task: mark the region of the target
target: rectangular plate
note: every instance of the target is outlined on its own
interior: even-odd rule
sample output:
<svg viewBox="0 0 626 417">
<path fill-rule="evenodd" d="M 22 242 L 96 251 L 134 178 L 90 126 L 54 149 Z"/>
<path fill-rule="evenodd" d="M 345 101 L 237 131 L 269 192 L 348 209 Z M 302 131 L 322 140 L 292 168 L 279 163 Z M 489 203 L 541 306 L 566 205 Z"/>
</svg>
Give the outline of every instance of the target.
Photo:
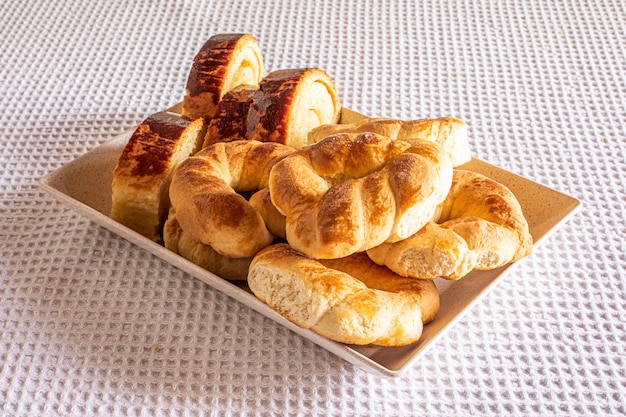
<svg viewBox="0 0 626 417">
<path fill-rule="evenodd" d="M 318 335 L 312 331 L 298 327 L 257 299 L 245 286 L 227 281 L 209 272 L 113 220 L 108 217 L 111 207 L 111 191 L 112 173 L 121 152 L 133 132 L 128 130 L 47 175 L 40 180 L 40 186 L 61 202 L 91 220 L 152 253 L 218 290 L 330 351 L 349 362 L 369 371 L 388 376 L 399 376 L 439 338 L 473 305 L 480 300 L 495 283 L 513 270 L 519 262 L 491 271 L 475 271 L 458 281 L 435 280 L 440 292 L 441 307 L 436 319 L 425 327 L 422 337 L 417 343 L 401 347 L 350 346 L 332 341 Z M 535 248 L 580 208 L 579 200 L 479 160 L 475 159 L 462 167 L 485 174 L 509 187 L 518 198 L 526 216 L 535 242 Z M 344 108 L 341 122 L 348 123 L 364 116 Z M 169 110 L 177 111 L 176 106 Z"/>
</svg>

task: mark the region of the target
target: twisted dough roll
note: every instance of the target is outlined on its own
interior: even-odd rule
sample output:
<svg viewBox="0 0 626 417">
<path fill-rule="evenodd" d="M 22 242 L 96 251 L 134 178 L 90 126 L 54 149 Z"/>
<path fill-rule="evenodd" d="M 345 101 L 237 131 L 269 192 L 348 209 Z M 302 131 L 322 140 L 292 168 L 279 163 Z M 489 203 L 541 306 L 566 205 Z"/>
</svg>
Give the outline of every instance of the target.
<svg viewBox="0 0 626 417">
<path fill-rule="evenodd" d="M 440 118 L 413 120 L 407 121 L 388 118 L 365 118 L 356 122 L 347 124 L 327 124 L 314 129 L 309 134 L 309 142 L 314 143 L 328 136 L 338 133 L 357 133 L 372 132 L 397 140 L 420 139 L 434 142 L 441 146 L 444 151 L 449 154 L 453 168 L 472 160 L 467 138 L 467 125 L 460 120 L 450 117 L 441 117 Z"/>
<path fill-rule="evenodd" d="M 263 58 L 257 40 L 249 34 L 222 34 L 211 37 L 201 48 L 195 57 L 187 81 L 182 114 L 189 117 L 202 117 L 209 121 L 215 114 L 218 103 L 225 93 L 242 84 L 257 86 L 262 78 L 264 69 Z"/>
<path fill-rule="evenodd" d="M 503 185 L 481 174 L 463 170 L 455 170 L 451 189 L 441 208 L 438 223 L 433 221 L 409 238 L 392 244 L 386 243 L 367 251 L 370 258 L 380 265 L 385 265 L 400 275 L 424 279 L 433 279 L 439 277 L 450 279 L 459 279 L 474 269 L 485 270 L 496 268 L 529 255 L 532 251 L 533 241 L 519 203 L 511 191 Z"/>
<path fill-rule="evenodd" d="M 286 218 L 286 237 L 291 246 L 309 256 L 318 259 L 340 258 L 369 249 L 386 241 L 396 241 L 410 236 L 433 218 L 437 205 L 444 200 L 452 180 L 452 168 L 448 157 L 437 144 L 425 141 L 397 141 L 371 133 L 358 134 L 338 134 L 329 137 L 316 144 L 301 148 L 275 165 L 270 174 L 269 186 L 272 203 Z"/>
<path fill-rule="evenodd" d="M 189 234 L 191 238 L 203 244 L 212 246 L 219 254 L 231 257 L 245 257 L 254 255 L 258 250 L 270 244 L 274 238 L 266 227 L 260 215 L 239 192 L 256 191 L 267 186 L 270 169 L 278 161 L 293 152 L 292 148 L 279 144 L 244 140 L 215 144 L 203 149 L 182 163 L 174 173 L 170 187 L 170 197 L 173 209 L 182 229 Z"/>
<path fill-rule="evenodd" d="M 335 85 L 329 75 L 324 71 L 318 68 L 305 68 L 303 69 L 288 69 L 273 71 L 260 81 L 259 90 L 255 92 L 248 116 L 247 138 L 252 140 L 267 141 L 282 143 L 297 149 L 308 143 L 307 136 L 312 129 L 323 124 L 338 123 L 340 117 L 341 107 Z"/>
<path fill-rule="evenodd" d="M 431 317 L 432 311 L 438 309 L 439 300 L 434 285 L 423 285 L 410 282 L 419 280 L 407 279 L 388 272 L 385 279 L 374 278 L 368 273 L 366 278 L 360 274 L 369 270 L 367 256 L 351 260 L 344 260 L 348 273 L 327 267 L 318 261 L 307 257 L 285 244 L 276 244 L 263 249 L 254 258 L 249 268 L 248 283 L 255 296 L 298 326 L 308 328 L 325 337 L 343 343 L 364 345 L 371 344 L 386 346 L 398 346 L 413 343 L 419 339 L 423 330 L 422 305 Z M 352 275 L 354 263 L 365 263 L 357 268 L 359 273 Z M 341 267 L 339 260 L 335 265 Z"/>
<path fill-rule="evenodd" d="M 233 258 L 222 255 L 215 251 L 211 246 L 203 244 L 191 238 L 189 234 L 182 229 L 176 218 L 175 213 L 171 212 L 164 226 L 163 235 L 164 244 L 166 248 L 178 254 L 199 266 L 227 280 L 235 280 L 239 281 L 247 279 L 248 270 L 252 257 L 237 258 Z"/>
<path fill-rule="evenodd" d="M 385 266 L 378 265 L 371 260 L 365 252 L 361 252 L 344 258 L 320 260 L 319 262 L 328 268 L 343 272 L 355 277 L 364 283 L 368 288 L 396 293 L 410 293 L 415 299 L 420 306 L 422 318 L 422 322 L 426 324 L 432 321 L 435 317 L 440 307 L 440 300 L 438 291 L 436 286 L 432 280 L 425 280 L 403 277 L 395 273 Z"/>
</svg>

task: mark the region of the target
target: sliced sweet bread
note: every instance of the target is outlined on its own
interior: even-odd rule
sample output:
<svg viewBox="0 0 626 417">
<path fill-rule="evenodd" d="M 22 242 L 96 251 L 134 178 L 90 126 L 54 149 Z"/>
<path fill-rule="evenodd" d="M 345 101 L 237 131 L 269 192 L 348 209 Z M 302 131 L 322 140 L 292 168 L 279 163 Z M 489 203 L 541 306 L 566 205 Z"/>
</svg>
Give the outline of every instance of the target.
<svg viewBox="0 0 626 417">
<path fill-rule="evenodd" d="M 206 122 L 201 118 L 191 119 L 172 112 L 160 112 L 147 117 L 135 130 L 122 152 L 113 173 L 112 190 L 112 206 L 110 217 L 154 241 L 162 241 L 162 228 L 169 210 L 169 186 L 174 169 L 185 159 L 199 150 L 206 132 Z"/>
<path fill-rule="evenodd" d="M 227 92 L 242 84 L 257 86 L 263 75 L 263 58 L 256 38 L 248 34 L 219 34 L 208 39 L 194 58 L 193 64 L 188 76 L 186 87 L 186 93 L 182 105 L 182 114 L 189 117 L 202 117 L 208 121 L 212 119 L 216 112 L 218 103 Z"/>
</svg>

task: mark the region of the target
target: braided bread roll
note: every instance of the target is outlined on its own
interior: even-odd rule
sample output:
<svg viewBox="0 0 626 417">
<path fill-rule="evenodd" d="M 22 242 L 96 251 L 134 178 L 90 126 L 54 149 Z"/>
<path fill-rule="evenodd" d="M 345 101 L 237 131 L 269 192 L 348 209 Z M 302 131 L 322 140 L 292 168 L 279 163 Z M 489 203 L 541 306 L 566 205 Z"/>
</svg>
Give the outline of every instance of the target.
<svg viewBox="0 0 626 417">
<path fill-rule="evenodd" d="M 385 265 L 400 275 L 424 279 L 433 279 L 439 277 L 455 280 L 461 278 L 474 269 L 479 270 L 493 269 L 527 256 L 532 252 L 533 240 L 520 205 L 511 191 L 503 185 L 481 174 L 464 170 L 455 170 L 452 185 L 449 193 L 442 205 L 439 217 L 409 238 L 395 243 L 385 243 L 366 252 L 378 265 Z"/>
<path fill-rule="evenodd" d="M 468 134 L 467 125 L 460 120 L 450 117 L 441 117 L 439 118 L 413 120 L 407 121 L 388 118 L 365 118 L 354 123 L 342 124 L 329 124 L 318 127 L 309 132 L 308 138 L 310 143 L 314 143 L 328 136 L 338 133 L 354 133 L 373 132 L 397 140 L 420 139 L 434 142 L 441 146 L 444 151 L 449 154 L 453 168 L 472 160 L 467 138 Z"/>
<path fill-rule="evenodd" d="M 220 254 L 209 245 L 203 244 L 195 240 L 186 232 L 180 226 L 174 212 L 171 212 L 163 227 L 163 238 L 165 247 L 187 259 L 199 266 L 227 280 L 238 281 L 243 281 L 247 279 L 248 269 L 253 257 L 236 258 L 228 257 Z"/>
<path fill-rule="evenodd" d="M 298 326 L 309 329 L 332 340 L 347 344 L 393 346 L 407 345 L 420 339 L 423 327 L 421 303 L 424 288 L 412 286 L 405 279 L 392 274 L 387 277 L 387 284 L 382 280 L 376 281 L 385 285 L 384 289 L 369 288 L 359 275 L 354 275 L 326 267 L 318 261 L 305 256 L 286 244 L 274 244 L 262 250 L 254 257 L 249 269 L 248 283 L 252 292 L 262 301 Z M 369 262 L 365 256 L 361 261 Z"/>
<path fill-rule="evenodd" d="M 395 273 L 385 266 L 378 265 L 371 260 L 365 252 L 360 252 L 344 258 L 319 260 L 319 262 L 328 268 L 346 273 L 356 278 L 365 284 L 368 288 L 395 293 L 410 293 L 418 303 L 420 307 L 423 323 L 426 324 L 432 321 L 438 312 L 440 307 L 440 299 L 438 289 L 432 280 L 425 280 L 403 277 Z"/>
<path fill-rule="evenodd" d="M 371 133 L 333 135 L 317 143 L 298 150 L 275 165 L 270 174 L 269 186 L 272 203 L 286 218 L 286 240 L 296 249 L 313 258 L 322 259 L 340 258 L 372 248 L 386 241 L 396 241 L 409 237 L 434 217 L 437 206 L 444 200 L 452 181 L 452 167 L 448 156 L 435 143 L 424 141 L 397 141 Z"/>
<path fill-rule="evenodd" d="M 112 188 L 112 205 L 110 217 L 154 241 L 161 241 L 163 225 L 167 217 L 170 205 L 168 190 L 173 172 L 181 162 L 200 148 L 207 127 L 203 119 L 190 119 L 175 113 L 165 112 L 158 112 L 146 118 L 135 130 L 122 151 L 113 173 Z"/>
<path fill-rule="evenodd" d="M 267 187 L 270 170 L 275 163 L 291 153 L 293 149 L 281 144 L 245 140 L 215 144 L 203 149 L 183 162 L 174 173 L 170 187 L 170 197 L 173 209 L 181 227 L 193 239 L 203 244 L 208 245 L 224 256 L 235 257 L 245 257 L 253 255 L 259 250 L 273 242 L 273 236 L 267 229 L 261 216 L 239 192 L 255 191 Z"/>
<path fill-rule="evenodd" d="M 330 76 L 319 68 L 277 70 L 270 73 L 260 82 L 258 91 L 254 94 L 248 117 L 247 138 L 253 140 L 277 142 L 297 149 L 309 143 L 307 137 L 308 133 L 314 128 L 323 124 L 338 123 L 341 110 L 337 90 Z"/>
<path fill-rule="evenodd" d="M 263 58 L 256 38 L 248 34 L 222 34 L 214 36 L 207 40 L 195 57 L 187 80 L 186 91 L 182 105 L 182 114 L 189 117 L 201 117 L 208 121 L 215 115 L 218 103 L 225 94 L 241 84 L 257 86 L 262 78 L 264 69 Z"/>
</svg>

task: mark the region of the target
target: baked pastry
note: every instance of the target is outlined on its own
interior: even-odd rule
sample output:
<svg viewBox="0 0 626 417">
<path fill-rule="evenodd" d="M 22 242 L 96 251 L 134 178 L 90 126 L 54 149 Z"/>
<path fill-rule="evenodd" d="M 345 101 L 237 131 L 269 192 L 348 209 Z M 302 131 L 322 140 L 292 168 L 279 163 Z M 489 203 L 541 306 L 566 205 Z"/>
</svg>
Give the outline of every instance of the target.
<svg viewBox="0 0 626 417">
<path fill-rule="evenodd" d="M 278 70 L 270 73 L 259 83 L 259 90 L 255 92 L 248 116 L 247 138 L 253 140 L 277 142 L 287 145 L 296 149 L 310 143 L 308 139 L 308 133 L 314 128 L 323 124 L 337 123 L 340 117 L 341 107 L 336 88 L 330 76 L 324 71 L 318 68 L 306 68 L 304 69 L 290 69 Z"/>
<path fill-rule="evenodd" d="M 450 117 L 433 118 L 407 121 L 389 118 L 365 118 L 354 123 L 342 124 L 327 124 L 318 127 L 309 132 L 309 142 L 313 143 L 333 134 L 338 133 L 354 133 L 373 132 L 397 140 L 419 139 L 431 141 L 440 145 L 445 152 L 449 154 L 453 167 L 457 167 L 471 160 L 471 153 L 467 140 L 468 132 L 467 125 L 460 120 Z"/>
<path fill-rule="evenodd" d="M 262 250 L 254 257 L 249 269 L 248 284 L 255 296 L 296 325 L 308 329 L 337 342 L 360 345 L 400 346 L 416 342 L 422 334 L 423 326 L 420 298 L 421 290 L 406 284 L 406 279 L 397 276 L 398 283 L 386 282 L 386 290 L 370 288 L 356 276 L 327 267 L 318 261 L 307 257 L 286 244 L 274 244 Z M 390 276 L 389 281 L 396 279 Z"/>
<path fill-rule="evenodd" d="M 242 84 L 257 86 L 262 78 L 264 69 L 263 58 L 256 38 L 248 34 L 222 34 L 214 36 L 207 40 L 195 57 L 186 84 L 186 92 L 182 105 L 182 114 L 191 117 L 202 117 L 209 121 L 215 114 L 218 103 L 225 93 Z"/>
<path fill-rule="evenodd" d="M 339 258 L 374 247 L 386 241 L 393 242 L 409 237 L 432 219 L 438 205 L 444 200 L 452 181 L 452 168 L 449 158 L 436 143 L 425 141 L 405 142 L 370 133 L 333 135 L 315 144 L 299 149 L 275 165 L 270 174 L 269 186 L 272 203 L 286 218 L 286 237 L 291 246 L 312 258 L 323 259 Z"/>
<path fill-rule="evenodd" d="M 286 219 L 284 215 L 278 211 L 271 201 L 271 197 L 269 191 L 269 187 L 266 187 L 253 194 L 249 200 L 250 204 L 257 210 L 263 219 L 269 231 L 276 237 L 284 239 L 286 238 Z"/>
<path fill-rule="evenodd" d="M 267 186 L 270 169 L 278 161 L 293 152 L 293 149 L 281 144 L 245 140 L 217 143 L 203 149 L 183 162 L 175 172 L 170 187 L 170 196 L 174 212 L 181 227 L 193 239 L 205 245 L 209 245 L 220 254 L 230 257 L 246 257 L 254 255 L 260 249 L 272 243 L 274 237 L 267 229 L 260 215 L 240 193 L 256 191 Z"/>
<path fill-rule="evenodd" d="M 463 170 L 455 170 L 450 191 L 441 207 L 439 216 L 414 235 L 405 240 L 394 243 L 385 243 L 366 252 L 378 265 L 384 265 L 400 275 L 426 279 L 441 277 L 448 279 L 459 279 L 473 270 L 487 270 L 499 267 L 529 255 L 532 251 L 533 242 L 528 225 L 518 201 L 512 192 L 503 185 L 479 173 Z"/>
<path fill-rule="evenodd" d="M 438 312 L 440 307 L 440 298 L 438 290 L 435 284 L 432 280 L 424 280 L 405 277 L 400 276 L 384 266 L 378 265 L 371 260 L 365 252 L 360 252 L 345 258 L 320 260 L 321 263 L 328 268 L 343 272 L 355 277 L 367 285 L 368 288 L 397 293 L 411 293 L 415 298 L 420 306 L 423 324 L 426 324 L 432 321 Z"/>
<path fill-rule="evenodd" d="M 252 102 L 252 97 L 257 88 L 249 85 L 241 85 L 224 94 L 224 95 L 218 103 L 215 114 L 209 123 L 203 145 L 205 147 L 218 142 L 228 142 L 236 140 L 245 140 L 247 132 L 247 117 L 250 106 Z"/>
<path fill-rule="evenodd" d="M 252 257 L 236 258 L 227 257 L 216 252 L 211 246 L 203 244 L 195 240 L 181 228 L 176 218 L 175 213 L 171 213 L 164 225 L 163 234 L 163 238 L 165 247 L 187 259 L 199 266 L 227 280 L 240 281 L 247 279 L 248 270 Z"/>
<path fill-rule="evenodd" d="M 173 171 L 181 162 L 200 148 L 206 131 L 206 125 L 203 119 L 190 119 L 175 113 L 159 112 L 148 117 L 136 128 L 123 150 L 113 172 L 112 189 L 112 206 L 110 217 L 154 241 L 160 241 L 163 223 L 167 217 L 169 206 L 168 190 Z"/>
</svg>

